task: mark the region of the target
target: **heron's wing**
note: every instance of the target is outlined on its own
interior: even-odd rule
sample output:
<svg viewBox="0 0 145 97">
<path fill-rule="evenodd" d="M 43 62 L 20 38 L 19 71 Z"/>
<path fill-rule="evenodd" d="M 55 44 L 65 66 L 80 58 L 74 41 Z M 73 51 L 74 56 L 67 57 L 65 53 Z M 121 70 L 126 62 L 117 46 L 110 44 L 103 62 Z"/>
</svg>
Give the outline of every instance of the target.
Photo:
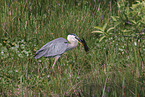
<svg viewBox="0 0 145 97">
<path fill-rule="evenodd" d="M 35 55 L 35 59 L 42 57 L 42 56 L 47 57 L 54 57 L 62 54 L 66 51 L 67 47 L 67 43 L 68 44 L 66 39 L 62 38 L 58 38 L 56 39 L 51 41 L 44 45 L 41 49 L 37 51 Z"/>
</svg>

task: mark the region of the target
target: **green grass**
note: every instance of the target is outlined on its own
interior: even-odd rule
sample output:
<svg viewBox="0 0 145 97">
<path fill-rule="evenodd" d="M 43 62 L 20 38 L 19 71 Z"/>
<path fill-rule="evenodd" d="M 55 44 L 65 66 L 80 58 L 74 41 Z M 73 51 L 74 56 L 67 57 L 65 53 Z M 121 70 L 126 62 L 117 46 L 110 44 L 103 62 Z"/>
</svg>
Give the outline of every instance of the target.
<svg viewBox="0 0 145 97">
<path fill-rule="evenodd" d="M 1 1 L 1 6 L 0 17 L 1 21 L 0 26 L 0 64 L 0 94 L 2 97 L 7 96 L 23 96 L 27 97 L 36 96 L 48 96 L 53 97 L 62 96 L 74 96 L 89 97 L 93 96 L 98 97 L 102 96 L 111 97 L 135 97 L 143 97 L 145 94 L 145 65 L 144 67 L 145 61 L 144 40 L 139 41 L 135 38 L 121 37 L 114 37 L 107 39 L 107 38 L 100 42 L 98 42 L 99 35 L 90 33 L 96 29 L 92 28 L 97 25 L 102 26 L 106 22 L 110 22 L 110 16 L 117 14 L 115 9 L 115 5 L 111 5 L 106 3 L 100 3 L 101 7 L 98 11 L 98 2 L 95 7 L 93 6 L 94 2 L 85 2 L 78 1 L 78 3 L 68 1 L 56 2 L 58 0 L 50 1 L 45 1 L 40 0 L 32 2 L 32 1 L 25 2 L 25 0 L 20 2 L 16 1 L 7 1 Z M 34 55 L 38 49 L 39 49 L 46 43 L 56 38 L 61 37 L 66 38 L 69 33 L 74 33 L 80 37 L 80 38 L 84 37 L 90 49 L 89 53 L 85 53 L 84 49 L 80 44 L 73 50 L 67 52 L 63 54 L 54 68 L 55 72 L 51 70 L 52 65 L 54 61 L 53 57 L 49 59 L 48 58 L 34 59 Z M 105 17 L 102 20 L 102 14 Z M 95 14 L 93 17 L 93 11 Z"/>
</svg>

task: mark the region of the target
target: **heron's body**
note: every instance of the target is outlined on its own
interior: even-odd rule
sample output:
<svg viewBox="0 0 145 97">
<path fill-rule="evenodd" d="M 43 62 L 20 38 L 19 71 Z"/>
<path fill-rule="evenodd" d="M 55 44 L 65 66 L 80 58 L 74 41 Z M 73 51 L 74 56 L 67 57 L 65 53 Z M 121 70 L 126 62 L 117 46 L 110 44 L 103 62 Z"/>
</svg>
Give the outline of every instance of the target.
<svg viewBox="0 0 145 97">
<path fill-rule="evenodd" d="M 37 51 L 35 55 L 35 59 L 37 59 L 43 56 L 46 57 L 52 57 L 59 56 L 65 52 L 68 46 L 68 43 L 66 39 L 62 38 L 58 38 L 56 39 L 51 41 L 44 45 L 41 49 Z M 64 49 L 61 49 L 62 48 Z"/>
<path fill-rule="evenodd" d="M 75 34 L 69 34 L 67 38 L 67 40 L 63 38 L 58 38 L 51 41 L 44 45 L 41 49 L 37 51 L 35 55 L 35 59 L 41 58 L 42 56 L 50 58 L 50 57 L 54 57 L 55 59 L 54 63 L 52 67 L 53 68 L 56 62 L 63 53 L 74 48 L 78 45 L 78 41 L 82 42 L 81 41 Z"/>
</svg>

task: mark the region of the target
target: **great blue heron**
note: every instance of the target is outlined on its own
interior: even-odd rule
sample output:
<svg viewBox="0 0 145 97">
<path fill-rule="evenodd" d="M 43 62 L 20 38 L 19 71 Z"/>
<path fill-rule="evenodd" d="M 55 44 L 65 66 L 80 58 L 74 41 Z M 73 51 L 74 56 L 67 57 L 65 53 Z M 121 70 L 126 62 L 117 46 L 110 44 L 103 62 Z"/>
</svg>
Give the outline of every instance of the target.
<svg viewBox="0 0 145 97">
<path fill-rule="evenodd" d="M 43 56 L 46 57 L 51 58 L 49 57 L 54 57 L 55 59 L 54 63 L 52 67 L 53 69 L 54 67 L 54 66 L 57 61 L 63 53 L 74 48 L 78 45 L 78 42 L 82 45 L 84 46 L 86 53 L 88 50 L 88 48 L 84 39 L 82 40 L 80 40 L 78 36 L 74 34 L 70 34 L 67 36 L 67 40 L 63 38 L 58 38 L 51 41 L 44 45 L 41 49 L 37 51 L 35 55 L 35 59 L 37 59 Z"/>
</svg>

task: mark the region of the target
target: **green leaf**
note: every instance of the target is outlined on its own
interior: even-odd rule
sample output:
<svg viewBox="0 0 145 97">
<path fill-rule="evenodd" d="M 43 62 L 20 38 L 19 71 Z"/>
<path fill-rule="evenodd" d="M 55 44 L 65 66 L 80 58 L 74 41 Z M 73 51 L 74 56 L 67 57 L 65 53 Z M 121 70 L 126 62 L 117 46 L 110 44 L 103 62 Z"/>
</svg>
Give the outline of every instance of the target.
<svg viewBox="0 0 145 97">
<path fill-rule="evenodd" d="M 98 29 L 102 31 L 103 31 L 103 28 L 98 26 L 93 27 L 97 29 Z"/>
<path fill-rule="evenodd" d="M 136 24 L 138 23 L 133 20 L 131 20 L 129 21 L 135 24 Z"/>
<path fill-rule="evenodd" d="M 99 41 L 100 42 L 107 36 L 102 36 Z"/>
<path fill-rule="evenodd" d="M 117 3 L 119 9 L 120 9 L 120 5 L 121 4 Z"/>
<path fill-rule="evenodd" d="M 121 24 L 121 21 L 118 21 L 117 23 L 116 21 L 114 27 L 119 26 L 117 25 Z"/>
<path fill-rule="evenodd" d="M 126 30 L 120 30 L 124 33 L 127 32 L 131 32 L 133 30 L 128 30 L 124 29 Z"/>
<path fill-rule="evenodd" d="M 139 5 L 137 4 L 133 4 L 131 8 L 130 6 L 130 8 L 134 9 Z"/>
<path fill-rule="evenodd" d="M 114 29 L 114 27 L 112 27 L 108 29 L 107 32 L 108 34 L 109 31 Z"/>
<path fill-rule="evenodd" d="M 4 46 L 2 48 L 1 46 L 1 51 L 8 52 L 7 48 Z"/>
<path fill-rule="evenodd" d="M 136 27 L 137 28 L 139 28 L 141 24 L 142 23 L 138 23 Z"/>
<path fill-rule="evenodd" d="M 99 33 L 103 34 L 105 32 L 99 31 L 92 31 L 92 33 Z"/>
<path fill-rule="evenodd" d="M 145 17 L 144 15 L 141 19 L 141 23 L 145 24 Z"/>
<path fill-rule="evenodd" d="M 103 30 L 104 32 L 106 28 L 108 23 L 105 23 L 104 27 L 103 25 Z"/>
<path fill-rule="evenodd" d="M 111 18 L 114 20 L 112 21 L 117 21 L 117 20 L 115 16 L 111 16 Z"/>
</svg>

